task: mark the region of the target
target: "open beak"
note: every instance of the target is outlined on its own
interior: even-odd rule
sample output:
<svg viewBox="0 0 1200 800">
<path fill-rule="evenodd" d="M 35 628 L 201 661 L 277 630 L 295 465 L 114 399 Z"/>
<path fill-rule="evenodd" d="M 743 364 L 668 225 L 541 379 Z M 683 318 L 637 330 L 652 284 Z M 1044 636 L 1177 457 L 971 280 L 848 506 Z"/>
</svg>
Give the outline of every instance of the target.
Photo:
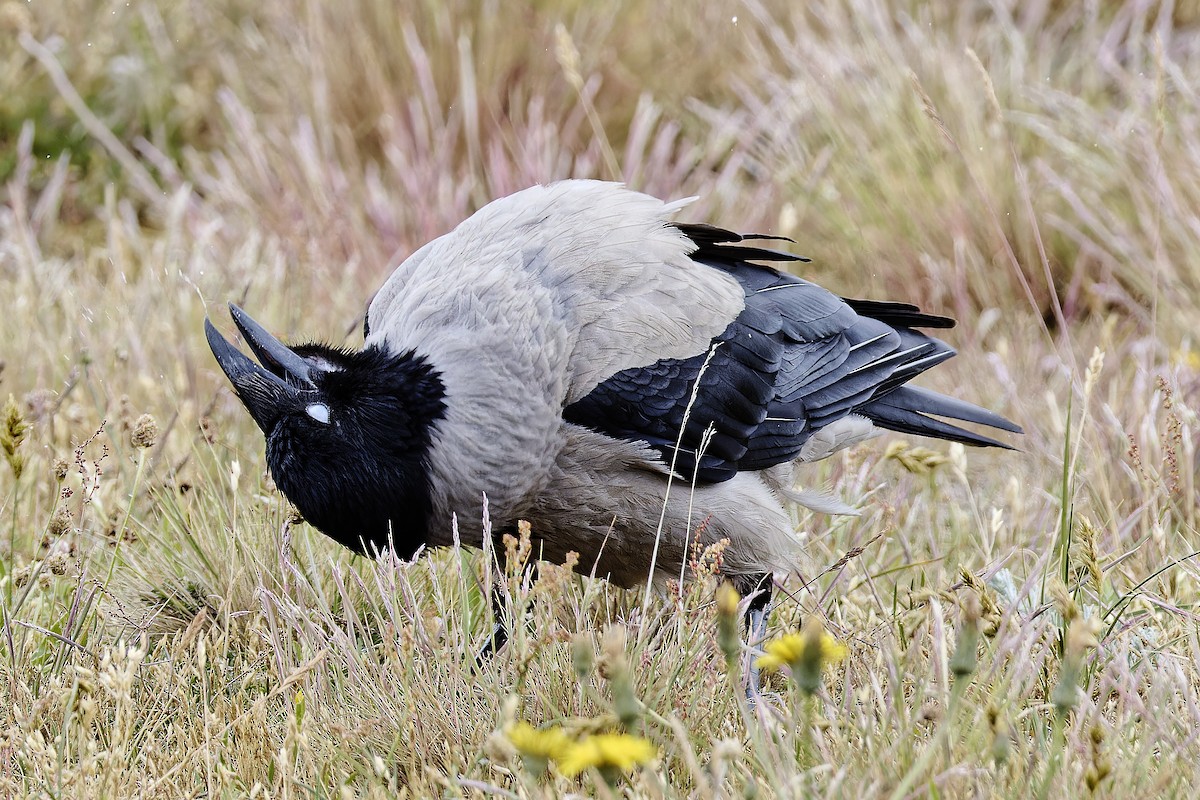
<svg viewBox="0 0 1200 800">
<path fill-rule="evenodd" d="M 263 366 L 257 364 L 226 340 L 206 317 L 205 324 L 206 339 L 217 361 L 233 385 L 238 396 L 264 433 L 269 434 L 282 414 L 287 410 L 301 404 L 301 392 L 315 388 L 311 378 L 311 367 L 305 360 L 273 336 L 232 302 L 229 307 L 235 324 L 245 340 Z"/>
</svg>

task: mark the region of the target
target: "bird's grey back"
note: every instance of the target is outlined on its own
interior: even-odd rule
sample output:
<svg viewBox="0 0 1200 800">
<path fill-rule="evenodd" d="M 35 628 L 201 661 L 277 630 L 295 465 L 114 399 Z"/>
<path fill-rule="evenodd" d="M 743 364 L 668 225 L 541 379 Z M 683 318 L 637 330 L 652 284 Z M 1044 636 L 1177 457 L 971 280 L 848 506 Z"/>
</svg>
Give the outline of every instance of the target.
<svg viewBox="0 0 1200 800">
<path fill-rule="evenodd" d="M 459 511 L 459 526 L 473 527 L 483 492 L 499 516 L 512 511 L 540 488 L 558 452 L 563 406 L 581 398 L 617 371 L 667 358 L 688 358 L 704 352 L 745 306 L 744 292 L 735 279 L 688 258 L 696 245 L 668 222 L 679 207 L 610 183 L 567 181 L 528 189 L 489 204 L 450 233 L 427 244 L 397 268 L 373 300 L 368 312 L 369 342 L 397 352 L 411 349 L 426 357 L 442 374 L 450 409 L 436 432 L 429 465 L 444 495 L 433 500 L 444 513 Z"/>
</svg>

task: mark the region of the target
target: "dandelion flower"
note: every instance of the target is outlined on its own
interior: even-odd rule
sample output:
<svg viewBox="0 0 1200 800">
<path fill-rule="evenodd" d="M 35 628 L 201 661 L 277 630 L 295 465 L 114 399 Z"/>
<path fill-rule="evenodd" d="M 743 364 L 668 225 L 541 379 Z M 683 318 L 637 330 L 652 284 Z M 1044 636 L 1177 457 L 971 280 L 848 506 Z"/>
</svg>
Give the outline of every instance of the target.
<svg viewBox="0 0 1200 800">
<path fill-rule="evenodd" d="M 539 774 L 545 771 L 550 760 L 559 761 L 567 755 L 574 745 L 572 738 L 561 728 L 538 729 L 526 722 L 517 722 L 506 729 L 505 733 L 508 739 L 521 755 L 527 770 L 532 773 Z"/>
<path fill-rule="evenodd" d="M 757 668 L 768 670 L 777 670 L 788 667 L 803 690 L 811 694 L 820 686 L 820 675 L 823 664 L 840 662 L 848 655 L 848 649 L 825 630 L 818 621 L 806 626 L 803 631 L 784 635 L 769 642 L 764 646 L 765 654 L 755 661 Z"/>
<path fill-rule="evenodd" d="M 638 765 L 647 764 L 657 756 L 657 750 L 652 743 L 640 737 L 616 733 L 588 736 L 573 745 L 558 761 L 559 770 L 568 777 L 573 777 L 590 767 L 595 767 L 603 773 L 615 771 L 628 772 Z"/>
<path fill-rule="evenodd" d="M 796 667 L 806 656 L 809 646 L 803 633 L 794 632 L 775 639 L 765 644 L 764 649 L 767 653 L 757 659 L 756 664 L 760 669 L 777 670 L 786 667 Z M 844 659 L 848 652 L 846 647 L 829 634 L 823 631 L 818 642 L 819 653 L 817 657 L 823 662 L 838 662 Z"/>
</svg>

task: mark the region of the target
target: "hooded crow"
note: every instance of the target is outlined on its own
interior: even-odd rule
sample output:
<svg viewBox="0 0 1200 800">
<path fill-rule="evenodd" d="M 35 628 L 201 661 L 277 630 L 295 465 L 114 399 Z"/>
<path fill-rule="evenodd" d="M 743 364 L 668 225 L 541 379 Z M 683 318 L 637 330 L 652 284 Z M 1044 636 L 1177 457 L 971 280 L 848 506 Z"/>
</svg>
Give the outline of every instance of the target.
<svg viewBox="0 0 1200 800">
<path fill-rule="evenodd" d="M 496 530 L 513 530 L 518 520 L 530 520 L 540 558 L 561 564 L 576 551 L 579 568 L 626 587 L 685 574 L 692 545 L 728 540 L 720 568 L 743 592 L 771 585 L 763 577 L 796 567 L 798 544 L 785 504 L 794 500 L 828 512 L 850 510 L 823 495 L 796 491 L 794 469 L 888 430 L 982 446 L 1008 446 L 946 419 L 1020 433 L 1018 426 L 978 406 L 909 385 L 912 378 L 955 355 L 953 348 L 919 330 L 949 328 L 954 322 L 904 303 L 846 299 L 765 264 L 807 260 L 750 243 L 758 237 L 670 220 L 688 201 L 667 203 L 612 183 L 572 180 L 527 189 L 488 204 L 451 232 L 423 246 L 398 267 L 371 301 L 365 320 L 365 346 L 356 351 L 316 344 L 287 347 L 234 305 L 232 319 L 259 363 L 238 351 L 206 320 L 206 336 L 217 361 L 266 438 L 266 461 L 277 485 L 313 526 L 357 553 L 393 550 L 402 557 L 453 543 L 453 517 L 463 543 L 482 546 L 484 495 Z"/>
</svg>

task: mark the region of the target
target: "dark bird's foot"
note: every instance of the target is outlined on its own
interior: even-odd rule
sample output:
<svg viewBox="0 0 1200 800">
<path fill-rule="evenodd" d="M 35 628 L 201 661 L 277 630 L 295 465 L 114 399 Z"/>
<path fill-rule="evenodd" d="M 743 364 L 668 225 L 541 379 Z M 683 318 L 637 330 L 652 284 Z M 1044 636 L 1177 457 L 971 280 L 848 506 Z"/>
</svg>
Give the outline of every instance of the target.
<svg viewBox="0 0 1200 800">
<path fill-rule="evenodd" d="M 504 578 L 497 578 L 493 583 L 490 594 L 491 605 L 494 621 L 494 626 L 491 634 L 475 657 L 474 666 L 476 671 L 482 669 L 509 641 L 512 631 L 501 582 Z M 526 578 L 531 584 L 537 580 L 537 562 L 531 562 L 526 568 Z M 532 625 L 530 614 L 532 607 L 532 599 L 525 606 L 523 616 L 528 624 Z"/>
<path fill-rule="evenodd" d="M 481 670 L 492 659 L 494 655 L 506 645 L 510 637 L 509 629 L 500 618 L 500 614 L 496 612 L 496 620 L 491 635 L 477 654 L 474 660 L 475 671 Z"/>
<path fill-rule="evenodd" d="M 745 619 L 748 646 L 751 650 L 746 695 L 748 701 L 755 703 L 761 693 L 761 673 L 755 662 L 753 652 L 766 636 L 770 602 L 773 594 L 773 576 L 769 574 L 746 575 L 739 582 L 747 595 L 751 598 L 746 610 Z"/>
</svg>

